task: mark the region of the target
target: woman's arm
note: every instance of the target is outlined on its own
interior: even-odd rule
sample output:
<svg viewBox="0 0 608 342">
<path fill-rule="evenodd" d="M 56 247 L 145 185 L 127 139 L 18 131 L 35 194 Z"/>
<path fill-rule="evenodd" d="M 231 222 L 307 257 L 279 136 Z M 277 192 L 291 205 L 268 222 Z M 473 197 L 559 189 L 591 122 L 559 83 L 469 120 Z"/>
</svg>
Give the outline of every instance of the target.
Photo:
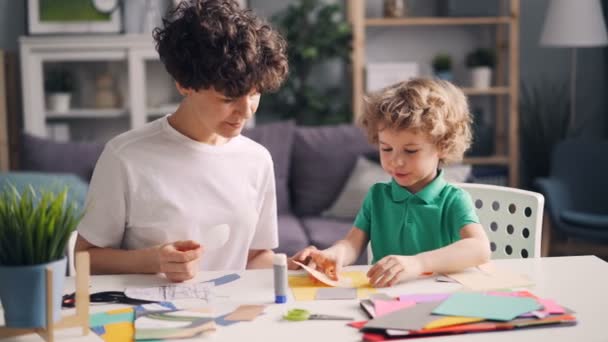
<svg viewBox="0 0 608 342">
<path fill-rule="evenodd" d="M 165 274 L 169 280 L 179 282 L 193 278 L 197 274 L 199 267 L 199 262 L 202 251 L 201 245 L 193 241 L 180 241 L 148 248 L 135 250 L 125 250 L 109 248 L 102 248 L 95 246 L 78 234 L 75 248 L 75 252 L 81 251 L 85 251 L 89 252 L 91 265 L 91 274 L 98 274 L 139 273 L 157 273 L 161 272 Z"/>
<path fill-rule="evenodd" d="M 272 268 L 273 264 L 273 258 L 274 254 L 272 250 L 268 249 L 262 250 L 249 250 L 247 264 L 246 269 L 253 269 Z"/>
</svg>

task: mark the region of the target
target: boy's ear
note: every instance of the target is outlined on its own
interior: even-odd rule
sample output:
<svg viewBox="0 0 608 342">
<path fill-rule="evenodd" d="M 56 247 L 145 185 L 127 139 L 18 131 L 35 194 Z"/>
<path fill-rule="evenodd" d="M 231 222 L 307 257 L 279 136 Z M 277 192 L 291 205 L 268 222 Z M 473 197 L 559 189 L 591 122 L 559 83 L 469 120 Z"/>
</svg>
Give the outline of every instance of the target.
<svg viewBox="0 0 608 342">
<path fill-rule="evenodd" d="M 176 81 L 175 80 L 175 84 L 176 88 L 180 94 L 180 95 L 185 96 L 189 96 L 192 91 L 192 89 L 190 88 L 186 88 L 182 87 L 180 83 Z"/>
</svg>

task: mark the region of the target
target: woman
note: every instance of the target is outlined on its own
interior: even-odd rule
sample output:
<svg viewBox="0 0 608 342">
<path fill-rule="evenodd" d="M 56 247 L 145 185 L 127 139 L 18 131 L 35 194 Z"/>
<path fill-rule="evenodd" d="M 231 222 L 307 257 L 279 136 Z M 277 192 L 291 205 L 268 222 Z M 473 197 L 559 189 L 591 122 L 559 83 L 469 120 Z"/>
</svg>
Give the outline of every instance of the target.
<svg viewBox="0 0 608 342">
<path fill-rule="evenodd" d="M 182 281 L 193 278 L 199 270 L 237 269 L 268 267 L 272 264 L 272 249 L 278 246 L 274 174 L 272 160 L 265 148 L 240 134 L 246 121 L 255 113 L 262 93 L 277 89 L 287 74 L 287 61 L 284 40 L 267 24 L 247 10 L 240 9 L 234 0 L 202 0 L 193 2 L 183 2 L 163 20 L 163 27 L 154 30 L 154 38 L 161 59 L 183 98 L 176 112 L 121 135 L 108 142 L 95 168 L 87 198 L 87 210 L 78 228 L 76 251 L 89 251 L 91 258 L 91 271 L 96 274 L 111 273 L 164 273 L 171 281 Z M 217 231 L 217 225 L 222 225 L 227 240 L 224 245 L 206 248 L 205 244 Z"/>
</svg>

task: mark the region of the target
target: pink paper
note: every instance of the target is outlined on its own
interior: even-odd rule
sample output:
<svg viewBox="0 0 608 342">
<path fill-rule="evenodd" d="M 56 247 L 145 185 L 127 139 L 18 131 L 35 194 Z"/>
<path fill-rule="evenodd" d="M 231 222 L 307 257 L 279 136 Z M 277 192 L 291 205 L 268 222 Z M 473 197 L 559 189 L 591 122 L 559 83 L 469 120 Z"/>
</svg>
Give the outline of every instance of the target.
<svg viewBox="0 0 608 342">
<path fill-rule="evenodd" d="M 440 293 L 436 294 L 413 294 L 403 295 L 399 296 L 399 301 L 406 301 L 404 302 L 412 301 L 416 303 L 431 302 L 442 301 L 446 299 L 451 295 L 449 294 Z"/>
<path fill-rule="evenodd" d="M 549 299 L 541 299 L 537 298 L 536 300 L 542 305 L 543 305 L 544 309 L 534 311 L 538 314 L 528 313 L 521 316 L 522 317 L 533 317 L 538 315 L 543 316 L 544 316 L 552 314 L 564 314 L 565 310 L 553 300 Z"/>
<path fill-rule="evenodd" d="M 380 300 L 373 300 L 376 317 L 379 317 L 395 311 L 411 307 L 417 304 L 413 301 L 400 301 L 394 300 L 390 301 Z"/>
</svg>

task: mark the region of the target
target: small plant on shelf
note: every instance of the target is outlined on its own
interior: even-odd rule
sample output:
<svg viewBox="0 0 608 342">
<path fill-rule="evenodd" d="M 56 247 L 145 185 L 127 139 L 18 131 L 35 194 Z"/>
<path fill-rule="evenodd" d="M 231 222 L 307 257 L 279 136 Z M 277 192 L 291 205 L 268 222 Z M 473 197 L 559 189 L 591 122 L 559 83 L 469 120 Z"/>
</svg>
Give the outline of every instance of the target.
<svg viewBox="0 0 608 342">
<path fill-rule="evenodd" d="M 483 67 L 494 68 L 496 61 L 496 55 L 494 49 L 484 48 L 478 48 L 469 53 L 466 58 L 466 66 L 471 69 L 478 67 Z"/>
<path fill-rule="evenodd" d="M 61 69 L 57 69 L 48 72 L 46 76 L 45 82 L 44 86 L 47 93 L 71 93 L 74 89 L 74 84 L 72 74 L 65 70 Z"/>
<path fill-rule="evenodd" d="M 70 107 L 71 96 L 74 89 L 74 81 L 71 73 L 63 69 L 58 69 L 47 72 L 44 86 L 47 96 L 47 106 L 50 111 L 64 113 L 69 111 Z"/>
<path fill-rule="evenodd" d="M 477 48 L 469 53 L 466 57 L 466 61 L 465 62 L 467 67 L 470 71 L 470 80 L 472 88 L 487 88 L 491 87 L 492 73 L 496 63 L 496 54 L 493 49 L 485 48 Z"/>
<path fill-rule="evenodd" d="M 452 58 L 450 54 L 444 53 L 439 53 L 434 57 L 432 61 L 432 65 L 433 71 L 436 77 L 442 79 L 450 81 L 453 79 L 452 72 Z"/>
</svg>

